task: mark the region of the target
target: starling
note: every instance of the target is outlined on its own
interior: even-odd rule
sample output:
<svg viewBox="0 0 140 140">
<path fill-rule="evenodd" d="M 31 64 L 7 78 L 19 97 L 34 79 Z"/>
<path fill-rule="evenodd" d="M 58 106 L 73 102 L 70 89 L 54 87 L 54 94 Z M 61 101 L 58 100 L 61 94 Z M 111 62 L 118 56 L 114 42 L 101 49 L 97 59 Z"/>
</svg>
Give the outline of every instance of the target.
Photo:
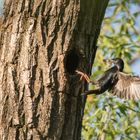
<svg viewBox="0 0 140 140">
<path fill-rule="evenodd" d="M 104 60 L 104 62 L 108 62 L 112 64 L 113 64 L 113 66 L 103 73 L 100 78 L 95 81 L 90 80 L 88 76 L 84 73 L 78 70 L 76 70 L 76 74 L 77 72 L 80 76 L 81 74 L 81 78 L 83 77 L 87 82 L 92 84 L 95 85 L 96 88 L 93 90 L 85 91 L 82 95 L 96 94 L 97 95 L 104 93 L 106 91 L 110 91 L 108 92 L 112 95 L 114 95 L 120 98 L 131 100 L 139 100 L 140 98 L 140 77 L 127 74 L 123 72 L 124 64 L 123 60 L 120 58 L 116 58 L 114 59 L 108 59 Z"/>
</svg>

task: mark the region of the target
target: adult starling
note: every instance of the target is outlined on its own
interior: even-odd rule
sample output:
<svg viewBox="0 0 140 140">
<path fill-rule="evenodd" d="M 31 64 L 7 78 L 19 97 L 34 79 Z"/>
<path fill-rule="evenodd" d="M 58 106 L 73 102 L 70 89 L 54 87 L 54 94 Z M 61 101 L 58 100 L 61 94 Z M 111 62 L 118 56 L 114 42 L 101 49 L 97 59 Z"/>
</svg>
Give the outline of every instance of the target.
<svg viewBox="0 0 140 140">
<path fill-rule="evenodd" d="M 133 76 L 129 74 L 127 74 L 123 72 L 124 64 L 123 60 L 120 58 L 116 58 L 111 60 L 108 59 L 103 61 L 113 64 L 114 64 L 113 66 L 103 73 L 99 79 L 95 81 L 91 81 L 87 75 L 87 74 L 84 73 L 78 70 L 75 71 L 82 76 L 88 83 L 91 83 L 95 85 L 96 87 L 96 89 L 87 91 L 81 95 L 98 94 L 96 95 L 101 94 L 108 90 L 112 95 L 115 95 L 121 98 L 133 100 L 139 100 L 140 98 L 140 77 L 136 76 Z"/>
</svg>

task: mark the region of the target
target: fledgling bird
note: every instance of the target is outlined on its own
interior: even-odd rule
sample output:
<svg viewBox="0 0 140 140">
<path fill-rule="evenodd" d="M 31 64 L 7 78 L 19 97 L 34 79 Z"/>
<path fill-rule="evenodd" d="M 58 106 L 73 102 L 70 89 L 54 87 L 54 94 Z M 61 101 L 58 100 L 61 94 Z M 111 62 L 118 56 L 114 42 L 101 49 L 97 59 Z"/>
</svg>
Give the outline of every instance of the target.
<svg viewBox="0 0 140 140">
<path fill-rule="evenodd" d="M 133 76 L 129 74 L 127 74 L 123 72 L 124 64 L 123 60 L 120 58 L 116 58 L 111 60 L 108 59 L 103 61 L 113 64 L 115 64 L 114 65 L 102 74 L 100 78 L 96 81 L 91 81 L 87 75 L 87 74 L 84 73 L 78 70 L 75 71 L 89 83 L 91 83 L 95 85 L 96 87 L 96 89 L 87 91 L 81 95 L 97 94 L 95 95 L 101 94 L 108 90 L 112 95 L 115 95 L 121 98 L 127 99 L 130 100 L 139 100 L 140 98 L 140 77 L 136 76 Z"/>
</svg>

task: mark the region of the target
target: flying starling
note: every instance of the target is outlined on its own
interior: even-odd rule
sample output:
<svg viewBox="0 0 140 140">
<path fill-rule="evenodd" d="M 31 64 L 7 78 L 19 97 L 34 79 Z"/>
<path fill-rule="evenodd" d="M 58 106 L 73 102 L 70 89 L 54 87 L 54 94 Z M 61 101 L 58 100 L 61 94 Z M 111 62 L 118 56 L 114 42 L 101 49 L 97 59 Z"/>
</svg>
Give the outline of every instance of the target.
<svg viewBox="0 0 140 140">
<path fill-rule="evenodd" d="M 129 74 L 127 74 L 123 72 L 124 64 L 123 60 L 120 58 L 110 59 L 112 60 L 107 59 L 103 61 L 106 62 L 108 62 L 114 65 L 102 74 L 100 78 L 95 81 L 90 80 L 88 76 L 84 73 L 78 70 L 75 71 L 84 78 L 87 82 L 92 84 L 96 86 L 97 87 L 93 90 L 85 91 L 82 95 L 96 94 L 97 95 L 101 94 L 108 90 L 111 95 L 115 95 L 121 98 L 127 99 L 130 100 L 139 100 L 140 98 L 140 77 L 136 76 L 133 76 Z"/>
</svg>

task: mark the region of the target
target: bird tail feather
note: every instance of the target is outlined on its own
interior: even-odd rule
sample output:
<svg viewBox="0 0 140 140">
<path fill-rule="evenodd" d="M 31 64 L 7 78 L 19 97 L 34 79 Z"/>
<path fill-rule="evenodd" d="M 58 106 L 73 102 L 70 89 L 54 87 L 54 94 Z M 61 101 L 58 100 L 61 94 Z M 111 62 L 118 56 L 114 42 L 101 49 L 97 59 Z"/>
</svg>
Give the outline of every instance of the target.
<svg viewBox="0 0 140 140">
<path fill-rule="evenodd" d="M 92 94 L 96 94 L 97 95 L 101 94 L 100 89 L 94 89 L 96 90 L 92 90 L 86 91 L 80 95 L 84 96 Z"/>
</svg>

